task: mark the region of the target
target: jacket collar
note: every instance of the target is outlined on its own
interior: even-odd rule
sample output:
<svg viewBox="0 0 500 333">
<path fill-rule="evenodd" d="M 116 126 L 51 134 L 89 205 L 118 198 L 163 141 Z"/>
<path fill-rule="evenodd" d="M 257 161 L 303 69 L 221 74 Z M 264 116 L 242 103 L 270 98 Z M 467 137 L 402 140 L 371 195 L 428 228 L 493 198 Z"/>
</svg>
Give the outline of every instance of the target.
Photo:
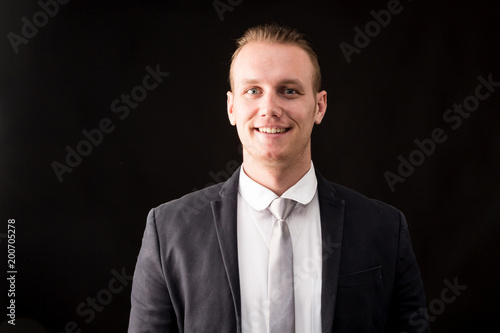
<svg viewBox="0 0 500 333">
<path fill-rule="evenodd" d="M 333 326 L 338 286 L 343 229 L 345 201 L 335 197 L 335 189 L 333 185 L 321 176 L 318 170 L 316 170 L 318 182 L 318 191 L 320 211 L 322 242 L 322 255 L 323 259 L 322 272 L 321 316 L 322 326 L 322 332 L 332 332 Z"/>
<path fill-rule="evenodd" d="M 223 185 L 219 192 L 220 198 L 211 202 L 214 219 L 215 227 L 219 243 L 221 253 L 233 300 L 236 316 L 237 333 L 241 333 L 241 302 L 239 276 L 238 268 L 237 241 L 237 202 L 238 186 L 240 170 L 238 168 L 228 180 Z"/>
</svg>

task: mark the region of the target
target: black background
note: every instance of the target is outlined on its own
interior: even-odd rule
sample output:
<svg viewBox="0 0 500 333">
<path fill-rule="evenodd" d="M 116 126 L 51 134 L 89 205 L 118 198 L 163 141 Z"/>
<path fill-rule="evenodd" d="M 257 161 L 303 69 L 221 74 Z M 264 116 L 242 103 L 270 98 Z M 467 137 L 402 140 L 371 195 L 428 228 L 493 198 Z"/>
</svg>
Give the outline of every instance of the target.
<svg viewBox="0 0 500 333">
<path fill-rule="evenodd" d="M 66 323 L 74 321 L 83 332 L 126 332 L 130 307 L 130 283 L 117 293 L 89 323 L 75 309 L 107 287 L 114 270 L 132 276 L 148 209 L 213 182 L 213 173 L 221 177 L 241 156 L 236 130 L 228 123 L 225 107 L 228 65 L 235 41 L 249 26 L 274 21 L 296 27 L 308 35 L 317 50 L 323 75 L 323 88 L 329 92 L 326 118 L 313 132 L 313 161 L 326 178 L 402 209 L 407 218 L 429 301 L 439 310 L 431 326 L 434 332 L 486 332 L 489 325 L 496 327 L 500 293 L 499 254 L 500 194 L 498 172 L 500 165 L 499 107 L 500 86 L 455 130 L 442 119 L 445 111 L 474 93 L 480 76 L 499 82 L 499 11 L 494 2 L 401 0 L 402 9 L 348 64 L 339 46 L 342 41 L 353 45 L 356 25 L 362 29 L 373 18 L 369 11 L 386 9 L 388 1 L 230 1 L 235 5 L 220 18 L 211 1 L 72 1 L 59 7 L 59 12 L 16 52 L 7 37 L 10 32 L 20 35 L 24 16 L 33 23 L 33 15 L 42 9 L 36 1 L 0 1 L 0 149 L 1 275 L 1 308 L 6 312 L 7 219 L 16 219 L 16 328 L 3 321 L 1 332 L 64 332 Z M 417 148 L 413 140 L 429 138 L 434 128 L 442 128 L 448 136 L 403 183 L 397 183 L 393 193 L 384 178 L 384 171 L 397 173 L 399 154 L 406 158 Z M 55 161 L 65 164 L 67 145 L 74 148 L 85 138 L 81 131 L 95 129 L 103 118 L 110 118 L 116 128 L 59 182 L 51 164 Z M 111 109 L 111 103 L 142 83 L 146 66 L 170 73 L 123 121 Z M 447 280 L 468 286 L 454 301 L 441 308 L 437 307 Z"/>
</svg>

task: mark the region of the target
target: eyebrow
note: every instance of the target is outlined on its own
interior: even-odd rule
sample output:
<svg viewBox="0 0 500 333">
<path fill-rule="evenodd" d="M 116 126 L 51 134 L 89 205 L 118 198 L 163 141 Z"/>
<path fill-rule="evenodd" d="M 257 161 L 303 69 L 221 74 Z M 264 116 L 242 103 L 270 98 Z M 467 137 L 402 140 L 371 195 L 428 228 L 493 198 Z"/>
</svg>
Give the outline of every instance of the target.
<svg viewBox="0 0 500 333">
<path fill-rule="evenodd" d="M 284 79 L 280 81 L 279 80 L 278 85 L 287 85 L 291 84 L 296 85 L 303 89 L 304 87 L 303 83 L 299 80 L 295 79 Z M 259 82 L 259 80 L 255 79 L 246 79 L 241 82 L 242 85 L 249 85 L 258 84 Z"/>
</svg>

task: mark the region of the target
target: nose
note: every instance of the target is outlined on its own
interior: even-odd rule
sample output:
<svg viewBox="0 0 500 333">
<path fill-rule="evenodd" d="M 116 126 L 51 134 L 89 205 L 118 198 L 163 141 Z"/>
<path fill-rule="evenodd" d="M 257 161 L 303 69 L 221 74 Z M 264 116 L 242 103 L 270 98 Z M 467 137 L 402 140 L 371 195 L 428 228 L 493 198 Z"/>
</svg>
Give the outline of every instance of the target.
<svg viewBox="0 0 500 333">
<path fill-rule="evenodd" d="M 276 116 L 277 117 L 281 117 L 281 116 L 283 112 L 279 102 L 279 95 L 278 97 L 275 93 L 269 92 L 264 94 L 261 99 L 259 107 L 259 112 L 260 116 L 265 117 L 265 116 L 270 117 Z"/>
</svg>

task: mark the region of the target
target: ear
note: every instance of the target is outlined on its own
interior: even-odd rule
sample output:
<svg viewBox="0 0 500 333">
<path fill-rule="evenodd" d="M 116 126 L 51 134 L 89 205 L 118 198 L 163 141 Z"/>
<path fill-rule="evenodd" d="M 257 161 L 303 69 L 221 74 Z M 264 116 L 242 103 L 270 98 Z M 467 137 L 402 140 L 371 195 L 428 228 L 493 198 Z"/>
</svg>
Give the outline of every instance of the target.
<svg viewBox="0 0 500 333">
<path fill-rule="evenodd" d="M 233 106 L 234 100 L 234 96 L 232 92 L 228 90 L 227 95 L 227 111 L 229 120 L 231 124 L 231 125 L 235 126 L 236 125 L 236 121 Z"/>
<path fill-rule="evenodd" d="M 316 124 L 320 124 L 326 112 L 327 104 L 327 92 L 323 90 L 323 91 L 317 93 L 316 102 L 315 122 Z"/>
</svg>

